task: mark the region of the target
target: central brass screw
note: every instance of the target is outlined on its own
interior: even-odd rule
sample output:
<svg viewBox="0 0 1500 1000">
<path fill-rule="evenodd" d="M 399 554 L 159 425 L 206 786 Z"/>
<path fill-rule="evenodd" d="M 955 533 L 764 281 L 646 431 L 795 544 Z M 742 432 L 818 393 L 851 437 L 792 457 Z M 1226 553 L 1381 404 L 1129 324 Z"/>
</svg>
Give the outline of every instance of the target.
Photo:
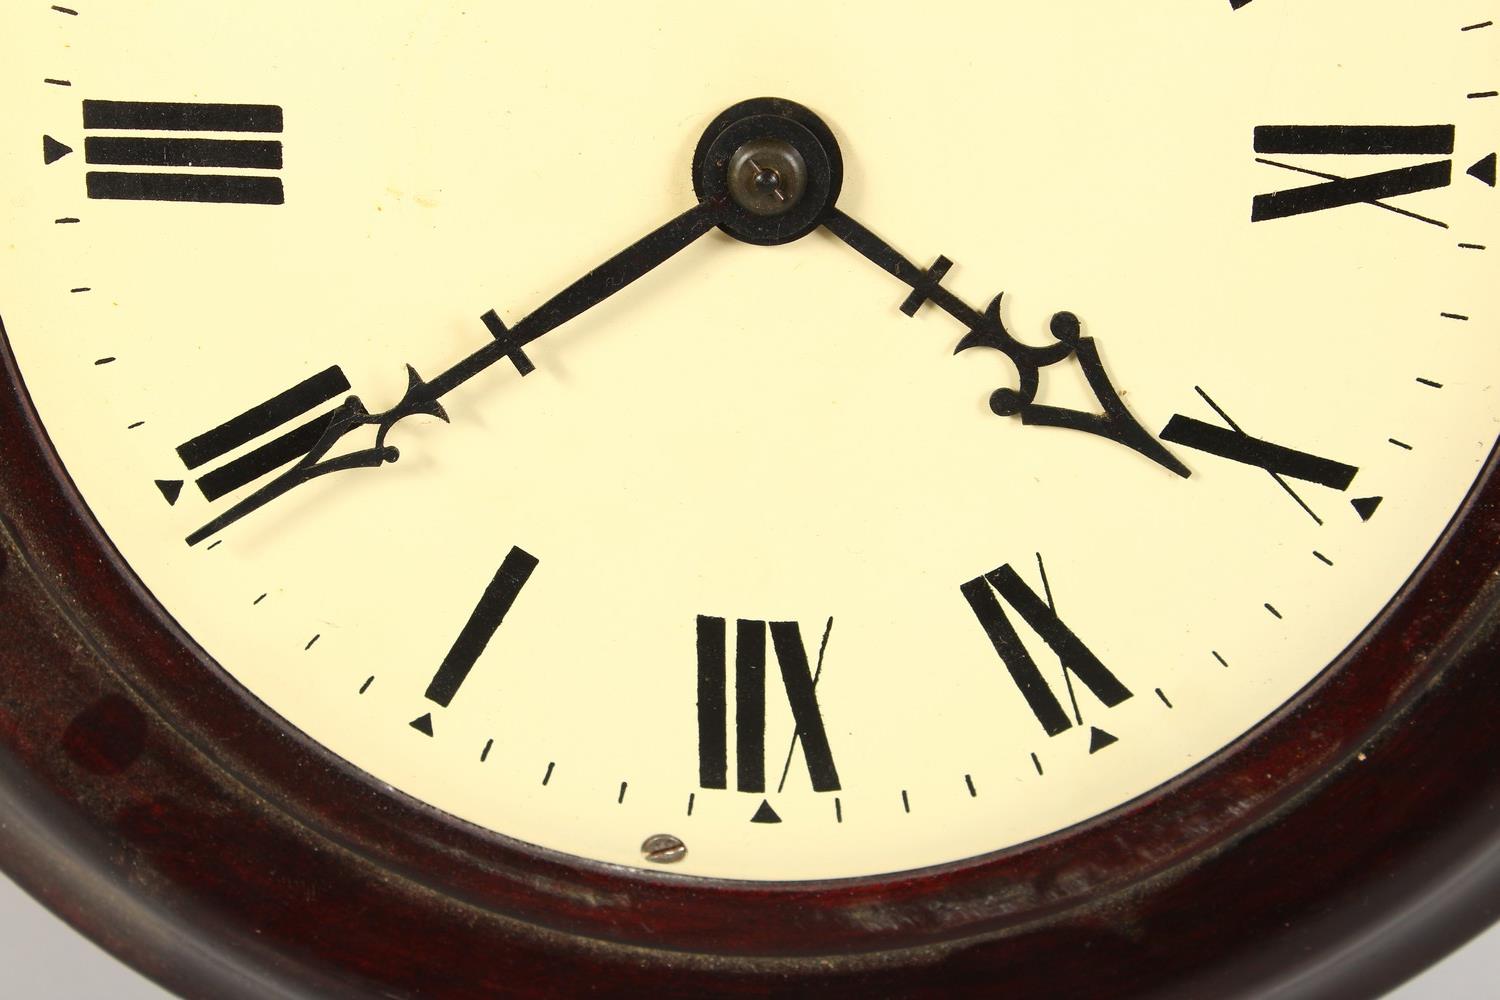
<svg viewBox="0 0 1500 1000">
<path fill-rule="evenodd" d="M 771 138 L 747 142 L 731 157 L 728 167 L 728 186 L 731 197 L 743 209 L 760 217 L 773 217 L 788 213 L 800 203 L 807 190 L 808 174 L 806 162 L 800 151 L 789 143 Z"/>
<path fill-rule="evenodd" d="M 754 178 L 754 184 L 760 192 L 772 195 L 780 201 L 785 201 L 786 197 L 782 190 L 782 180 L 779 172 L 772 168 L 762 166 L 751 159 L 748 164 L 756 171 Z"/>
</svg>

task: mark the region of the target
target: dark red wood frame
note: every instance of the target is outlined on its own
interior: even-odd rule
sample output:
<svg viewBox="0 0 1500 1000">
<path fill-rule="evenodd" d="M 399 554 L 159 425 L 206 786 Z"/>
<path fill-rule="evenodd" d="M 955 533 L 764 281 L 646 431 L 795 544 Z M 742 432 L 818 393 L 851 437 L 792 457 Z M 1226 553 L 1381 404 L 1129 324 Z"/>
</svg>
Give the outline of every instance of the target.
<svg viewBox="0 0 1500 1000">
<path fill-rule="evenodd" d="M 1500 916 L 1500 687 L 1496 573 L 1500 573 L 1500 486 L 1493 459 L 1463 512 L 1419 573 L 1360 641 L 1295 701 L 1208 764 L 1101 819 L 984 859 L 893 878 L 764 887 L 628 873 L 548 854 L 478 830 L 386 790 L 291 730 L 237 687 L 157 606 L 96 527 L 41 430 L 0 329 L 0 808 L 0 863 L 23 886 L 98 943 L 188 997 L 601 995 L 718 996 L 815 993 L 823 997 L 1007 995 L 1060 997 L 1239 996 L 1279 987 L 1286 996 L 1373 996 Z"/>
</svg>

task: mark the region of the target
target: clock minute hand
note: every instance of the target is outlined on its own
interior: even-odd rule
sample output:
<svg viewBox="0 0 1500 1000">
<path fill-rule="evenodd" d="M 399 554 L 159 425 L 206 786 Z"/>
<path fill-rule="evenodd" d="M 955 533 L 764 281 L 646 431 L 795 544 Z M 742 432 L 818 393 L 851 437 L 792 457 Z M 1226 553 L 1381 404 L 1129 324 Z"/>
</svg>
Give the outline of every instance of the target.
<svg viewBox="0 0 1500 1000">
<path fill-rule="evenodd" d="M 535 369 L 523 348 L 616 294 L 687 248 L 720 223 L 724 209 L 722 199 L 708 199 L 663 225 L 569 285 L 508 330 L 492 310 L 483 319 L 495 338 L 428 382 L 408 365 L 409 385 L 401 400 L 388 410 L 371 414 L 357 397 L 350 397 L 333 414 L 318 442 L 296 464 L 186 537 L 189 546 L 199 544 L 298 487 L 329 474 L 357 468 L 376 468 L 398 461 L 399 451 L 385 443 L 390 430 L 402 419 L 420 414 L 448 419 L 439 399 L 503 359 L 509 359 L 523 376 Z M 325 457 L 342 438 L 364 426 L 377 427 L 374 446 L 331 458 Z"/>
<path fill-rule="evenodd" d="M 723 216 L 724 207 L 721 200 L 707 199 L 663 225 L 565 288 L 505 332 L 492 313 L 485 318 L 497 338 L 454 365 L 428 383 L 432 399 L 447 394 L 502 359 L 511 359 L 524 376 L 531 368 L 520 349 L 609 298 L 663 264 L 715 228 Z"/>
<path fill-rule="evenodd" d="M 1000 311 L 1003 295 L 997 295 L 982 314 L 941 284 L 952 262 L 941 256 L 930 270 L 919 267 L 859 222 L 834 206 L 822 217 L 822 225 L 853 249 L 913 289 L 901 309 L 912 317 L 929 301 L 968 329 L 954 353 L 977 348 L 993 349 L 1008 356 L 1018 371 L 1018 388 L 1000 388 L 991 395 L 990 408 L 999 416 L 1019 416 L 1024 424 L 1058 427 L 1096 435 L 1129 447 L 1182 477 L 1191 476 L 1190 470 L 1136 421 L 1112 384 L 1092 338 L 1082 336 L 1080 321 L 1072 313 L 1055 313 L 1050 329 L 1057 343 L 1039 348 L 1016 340 L 1005 327 Z M 1036 403 L 1040 370 L 1076 356 L 1102 412 L 1094 413 Z"/>
</svg>

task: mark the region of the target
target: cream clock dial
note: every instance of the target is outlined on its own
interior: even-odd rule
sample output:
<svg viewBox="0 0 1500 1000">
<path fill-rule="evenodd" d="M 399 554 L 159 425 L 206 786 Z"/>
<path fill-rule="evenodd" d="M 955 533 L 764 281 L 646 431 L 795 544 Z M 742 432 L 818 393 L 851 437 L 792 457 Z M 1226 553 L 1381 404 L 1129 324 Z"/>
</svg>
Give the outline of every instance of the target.
<svg viewBox="0 0 1500 1000">
<path fill-rule="evenodd" d="M 25 382 L 70 477 L 143 586 L 251 698 L 380 783 L 478 826 L 578 859 L 707 877 L 798 881 L 896 873 L 986 855 L 1091 820 L 1201 765 L 1316 681 L 1391 601 L 1460 508 L 1497 436 L 1500 286 L 1495 277 L 1496 30 L 1464 4 L 1381 1 L 957 4 L 922 20 L 897 3 L 810 3 L 795 24 L 687 3 L 428 5 L 372 13 L 368 5 L 137 0 L 82 11 L 31 4 L 7 14 L 0 309 Z"/>
</svg>

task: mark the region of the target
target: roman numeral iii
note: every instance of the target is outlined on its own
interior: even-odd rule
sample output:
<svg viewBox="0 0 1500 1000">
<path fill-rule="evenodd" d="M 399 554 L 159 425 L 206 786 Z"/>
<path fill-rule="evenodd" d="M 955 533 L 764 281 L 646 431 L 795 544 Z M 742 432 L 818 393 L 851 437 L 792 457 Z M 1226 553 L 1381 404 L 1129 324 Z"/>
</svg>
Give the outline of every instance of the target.
<svg viewBox="0 0 1500 1000">
<path fill-rule="evenodd" d="M 1076 678 L 1106 707 L 1115 707 L 1134 695 L 1097 657 L 1079 637 L 1056 615 L 1040 558 L 1047 598 L 1043 600 L 1009 564 L 968 582 L 959 588 L 1037 721 L 1049 736 L 1055 737 L 1082 723 L 1071 678 Z M 1061 660 L 1064 685 L 1075 710 L 1071 716 L 1044 676 L 1004 609 L 1002 598 Z"/>
<path fill-rule="evenodd" d="M 763 793 L 767 789 L 765 765 L 767 636 L 769 631 L 784 691 L 795 723 L 794 744 L 800 740 L 814 791 L 839 791 L 840 783 L 815 691 L 821 671 L 821 650 L 813 672 L 798 623 L 738 620 L 734 630 L 734 723 L 737 791 Z M 728 623 L 724 618 L 701 616 L 697 620 L 697 665 L 700 786 L 711 789 L 728 788 Z"/>
<path fill-rule="evenodd" d="M 85 158 L 90 165 L 148 168 L 141 170 L 91 170 L 86 177 L 88 197 L 99 200 L 281 205 L 286 200 L 281 179 L 266 174 L 207 172 L 202 168 L 279 171 L 283 165 L 282 142 L 272 139 L 231 139 L 216 137 L 179 137 L 155 133 L 282 133 L 284 116 L 281 107 L 261 105 L 140 102 L 88 100 L 83 102 L 84 128 L 92 132 L 135 133 L 123 135 L 88 135 L 85 139 Z"/>
<path fill-rule="evenodd" d="M 1446 229 L 1446 224 L 1390 204 L 1387 200 L 1450 186 L 1452 180 L 1455 127 L 1451 125 L 1410 126 L 1286 125 L 1258 127 L 1254 135 L 1254 147 L 1261 164 L 1321 179 L 1320 183 L 1259 195 L 1253 200 L 1252 221 L 1262 222 L 1316 213 L 1352 205 L 1365 204 Z M 1353 176 L 1317 170 L 1269 157 L 1278 156 L 1442 156 L 1446 158 Z"/>
</svg>

